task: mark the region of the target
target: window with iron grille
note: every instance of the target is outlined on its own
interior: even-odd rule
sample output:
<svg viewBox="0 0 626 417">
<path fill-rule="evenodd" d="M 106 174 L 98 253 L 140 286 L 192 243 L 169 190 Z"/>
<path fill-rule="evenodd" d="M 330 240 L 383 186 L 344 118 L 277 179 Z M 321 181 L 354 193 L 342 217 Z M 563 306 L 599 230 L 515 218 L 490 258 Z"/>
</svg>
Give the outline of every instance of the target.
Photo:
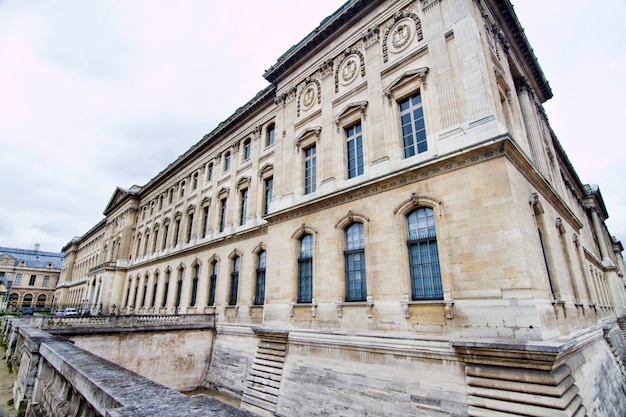
<svg viewBox="0 0 626 417">
<path fill-rule="evenodd" d="M 239 274 L 240 264 L 240 258 L 238 255 L 233 261 L 233 269 L 231 273 L 231 281 L 229 301 L 229 305 L 237 305 L 238 289 Z"/>
<path fill-rule="evenodd" d="M 421 207 L 411 212 L 407 217 L 409 237 L 407 242 L 408 246 L 411 272 L 412 288 L 412 300 L 424 300 L 443 299 L 443 294 L 441 277 L 436 233 L 434 215 L 433 209 L 428 207 Z"/>
<path fill-rule="evenodd" d="M 265 288 L 266 266 L 266 251 L 261 251 L 258 256 L 258 263 L 256 273 L 256 281 L 255 294 L 254 305 L 263 305 L 265 297 Z"/>
<path fill-rule="evenodd" d="M 345 230 L 346 248 L 344 252 L 345 262 L 346 286 L 346 301 L 365 301 L 367 296 L 366 279 L 366 271 L 364 245 L 364 228 L 362 223 L 354 223 Z"/>
<path fill-rule="evenodd" d="M 308 303 L 312 302 L 312 288 L 313 266 L 313 236 L 307 233 L 300 241 L 300 249 L 298 261 L 298 303 Z"/>
<path fill-rule="evenodd" d="M 213 265 L 212 273 L 210 277 L 209 288 L 208 300 L 207 305 L 212 307 L 215 303 L 215 295 L 216 283 L 218 271 L 218 262 L 215 262 Z"/>
</svg>

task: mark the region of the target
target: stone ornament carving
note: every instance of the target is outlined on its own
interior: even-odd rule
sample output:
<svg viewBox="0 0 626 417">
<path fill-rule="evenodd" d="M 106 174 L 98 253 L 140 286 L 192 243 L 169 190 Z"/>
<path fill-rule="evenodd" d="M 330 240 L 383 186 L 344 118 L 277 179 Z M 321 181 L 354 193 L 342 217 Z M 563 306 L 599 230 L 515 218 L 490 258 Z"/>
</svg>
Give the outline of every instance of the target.
<svg viewBox="0 0 626 417">
<path fill-rule="evenodd" d="M 335 92 L 339 92 L 339 86 L 346 86 L 354 82 L 360 73 L 361 77 L 365 76 L 365 61 L 364 56 L 360 49 L 356 48 L 348 48 L 339 59 L 339 64 L 336 72 L 335 73 Z"/>
<path fill-rule="evenodd" d="M 297 111 L 297 116 L 300 116 L 302 111 L 306 111 L 311 109 L 315 104 L 321 104 L 321 85 L 319 80 L 308 77 L 305 81 L 304 87 L 300 90 L 300 94 L 298 98 Z"/>
<path fill-rule="evenodd" d="M 305 110 L 309 110 L 307 109 L 311 108 L 315 101 L 316 95 L 316 91 L 313 85 L 314 84 L 309 84 L 304 90 L 302 94 L 302 108 Z"/>
<path fill-rule="evenodd" d="M 410 25 L 409 19 L 403 19 L 394 26 L 391 31 L 390 42 L 390 48 L 391 52 L 397 52 L 401 51 L 407 47 L 409 43 L 412 33 L 412 25 Z"/>
<path fill-rule="evenodd" d="M 340 83 L 344 85 L 351 83 L 356 77 L 357 71 L 359 66 L 358 62 L 353 55 L 344 61 L 340 70 Z"/>
<path fill-rule="evenodd" d="M 383 62 L 388 62 L 389 58 L 389 53 L 397 53 L 402 51 L 408 47 L 413 39 L 419 41 L 423 41 L 423 34 L 420 20 L 417 13 L 417 3 L 412 3 L 401 11 L 399 11 L 387 22 L 382 44 Z"/>
</svg>

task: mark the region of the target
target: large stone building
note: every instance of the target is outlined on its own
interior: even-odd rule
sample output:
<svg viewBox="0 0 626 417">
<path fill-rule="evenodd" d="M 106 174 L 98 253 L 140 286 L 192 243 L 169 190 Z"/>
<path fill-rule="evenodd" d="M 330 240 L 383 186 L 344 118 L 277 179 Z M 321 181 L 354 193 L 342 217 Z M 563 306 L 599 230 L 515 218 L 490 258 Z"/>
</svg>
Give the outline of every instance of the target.
<svg viewBox="0 0 626 417">
<path fill-rule="evenodd" d="M 614 416 L 626 412 L 623 337 L 619 327 L 626 315 L 621 244 L 610 236 L 604 222 L 608 216 L 599 188 L 582 183 L 547 120 L 542 104 L 553 95 L 509 0 L 442 0 L 376 1 L 350 0 L 286 53 L 264 75 L 270 85 L 143 186 L 116 190 L 104 211 L 105 218 L 84 235 L 68 243 L 56 297 L 60 304 L 88 305 L 92 312 L 123 314 L 174 314 L 215 313 L 217 325 L 205 382 L 242 396 L 244 407 L 264 415 L 296 416 L 341 415 L 431 416 L 566 415 Z"/>
<path fill-rule="evenodd" d="M 34 250 L 0 247 L 0 311 L 15 310 L 24 307 L 32 308 L 36 311 L 50 310 L 54 299 L 55 289 L 59 279 L 64 253 L 39 251 L 39 245 L 35 245 Z"/>
</svg>

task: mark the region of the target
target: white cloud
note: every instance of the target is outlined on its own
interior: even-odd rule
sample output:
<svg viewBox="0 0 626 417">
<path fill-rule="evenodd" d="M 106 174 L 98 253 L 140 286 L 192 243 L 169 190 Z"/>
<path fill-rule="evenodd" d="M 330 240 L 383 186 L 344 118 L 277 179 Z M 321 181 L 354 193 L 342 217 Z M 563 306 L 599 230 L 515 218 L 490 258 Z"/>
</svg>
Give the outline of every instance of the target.
<svg viewBox="0 0 626 417">
<path fill-rule="evenodd" d="M 305 3 L 283 0 L 229 2 L 148 0 L 69 2 L 60 0 L 0 1 L 0 92 L 0 164 L 5 175 L 0 204 L 0 246 L 30 247 L 40 242 L 43 250 L 57 251 L 75 235 L 82 235 L 102 218 L 101 214 L 116 186 L 144 184 L 268 84 L 261 75 L 288 49 L 315 28 L 319 22 L 343 4 L 345 0 L 321 0 Z M 600 8 L 589 0 L 516 0 L 516 10 L 556 96 L 545 105 L 552 125 L 585 182 L 599 183 L 612 216 L 609 223 L 617 237 L 626 236 L 626 213 L 622 181 L 625 154 L 617 126 L 623 115 L 626 86 L 622 78 L 626 59 L 621 42 L 626 36 L 619 17 L 625 15 L 624 2 L 609 0 Z"/>
</svg>

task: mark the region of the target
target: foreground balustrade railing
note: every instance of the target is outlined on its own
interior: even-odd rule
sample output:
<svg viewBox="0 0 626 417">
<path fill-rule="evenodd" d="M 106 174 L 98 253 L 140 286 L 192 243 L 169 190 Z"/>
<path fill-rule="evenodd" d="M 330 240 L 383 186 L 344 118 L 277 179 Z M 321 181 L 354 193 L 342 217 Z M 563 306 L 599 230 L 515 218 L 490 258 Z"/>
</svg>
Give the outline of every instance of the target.
<svg viewBox="0 0 626 417">
<path fill-rule="evenodd" d="M 102 331 L 113 329 L 118 329 L 119 331 L 161 329 L 165 328 L 178 329 L 210 329 L 214 328 L 215 318 L 214 314 L 187 314 L 183 315 L 136 315 L 82 316 L 60 317 L 55 316 L 43 317 L 34 317 L 30 319 L 30 325 L 55 334 L 62 334 L 75 331 L 83 331 L 87 333 L 95 333 Z"/>
<path fill-rule="evenodd" d="M 215 417 L 219 416 L 254 417 L 252 414 L 202 394 L 190 397 L 166 387 L 79 348 L 66 340 L 30 326 L 29 320 L 5 317 L 3 323 L 3 339 L 7 346 L 7 360 L 19 368 L 18 377 L 13 390 L 15 407 L 21 415 L 29 417 L 49 416 L 54 417 L 79 416 L 84 417 L 123 417 L 158 416 L 162 417 L 195 416 Z M 141 317 L 136 321 L 160 319 Z"/>
</svg>

